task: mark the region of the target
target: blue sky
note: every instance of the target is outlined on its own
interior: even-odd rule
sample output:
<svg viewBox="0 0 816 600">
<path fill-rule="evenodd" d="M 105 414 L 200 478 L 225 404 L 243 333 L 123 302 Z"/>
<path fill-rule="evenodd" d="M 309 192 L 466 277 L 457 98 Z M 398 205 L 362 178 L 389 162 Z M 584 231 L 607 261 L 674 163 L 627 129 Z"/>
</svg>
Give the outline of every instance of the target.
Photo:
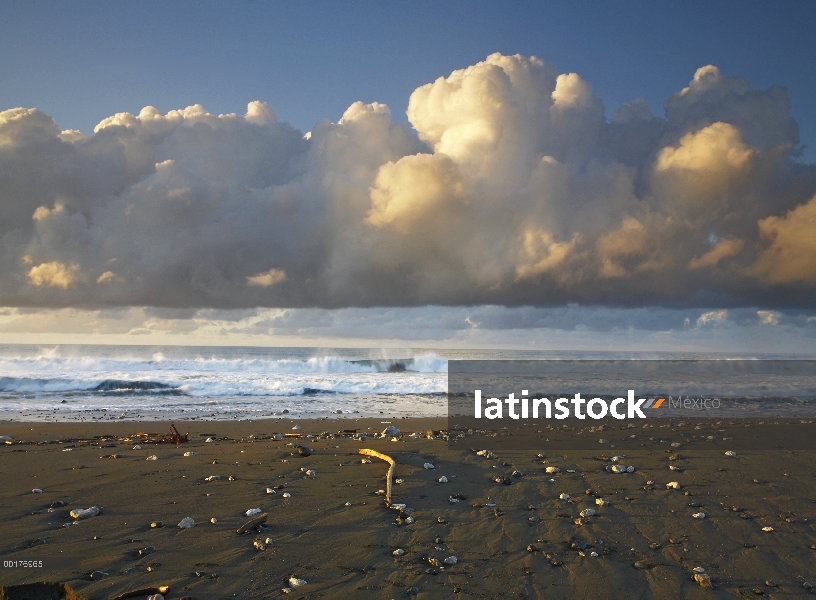
<svg viewBox="0 0 816 600">
<path fill-rule="evenodd" d="M 403 121 L 409 95 L 416 87 L 484 59 L 490 53 L 534 55 L 554 64 L 562 72 L 577 72 L 605 102 L 608 113 L 635 97 L 645 98 L 657 116 L 662 114 L 662 104 L 691 78 L 698 67 L 714 63 L 725 75 L 746 77 L 758 90 L 775 85 L 787 86 L 808 159 L 813 161 L 816 142 L 816 35 L 816 3 L 809 0 L 761 1 L 485 2 L 204 2 L 52 2 L 3 0 L 0 11 L 0 107 L 36 107 L 53 116 L 60 126 L 89 133 L 100 120 L 119 111 L 135 112 L 149 104 L 163 111 L 199 103 L 214 114 L 241 111 L 249 100 L 264 100 L 277 111 L 279 118 L 305 131 L 324 118 L 335 122 L 354 100 L 389 104 L 395 121 Z"/>
<path fill-rule="evenodd" d="M 816 1 L 608 2 L 58 2 L 0 0 L 0 341 L 123 343 L 362 344 L 576 348 L 625 342 L 626 348 L 816 351 Z"/>
</svg>

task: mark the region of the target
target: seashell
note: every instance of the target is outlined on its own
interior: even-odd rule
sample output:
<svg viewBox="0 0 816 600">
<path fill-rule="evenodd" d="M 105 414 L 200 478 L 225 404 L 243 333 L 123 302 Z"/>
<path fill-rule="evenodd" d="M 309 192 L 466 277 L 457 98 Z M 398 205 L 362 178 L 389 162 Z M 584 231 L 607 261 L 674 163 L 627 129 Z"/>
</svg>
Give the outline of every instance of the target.
<svg viewBox="0 0 816 600">
<path fill-rule="evenodd" d="M 164 526 L 164 525 L 163 521 L 153 521 L 155 522 L 151 522 L 150 527 L 153 528 L 160 528 Z"/>
<path fill-rule="evenodd" d="M 245 512 L 246 517 L 250 517 L 260 513 L 263 511 L 259 508 L 253 508 L 255 509 L 250 509 Z"/>
<path fill-rule="evenodd" d="M 584 518 L 593 516 L 596 514 L 596 510 L 591 508 L 587 508 L 589 509 L 585 509 L 580 512 L 580 516 Z"/>
<path fill-rule="evenodd" d="M 561 493 L 559 497 L 559 499 L 564 500 L 566 500 L 565 501 L 570 499 L 570 495 L 566 493 Z"/>
<path fill-rule="evenodd" d="M 180 521 L 177 526 L 178 528 L 185 529 L 192 528 L 195 524 L 194 520 L 190 517 L 186 517 Z"/>
<path fill-rule="evenodd" d="M 448 480 L 446 476 L 442 476 L 438 481 L 440 483 L 448 483 Z"/>
<path fill-rule="evenodd" d="M 194 451 L 188 451 L 184 453 L 184 454 L 185 457 L 189 457 L 196 456 L 198 452 Z"/>
<path fill-rule="evenodd" d="M 674 481 L 666 484 L 666 488 L 669 489 L 680 489 L 681 487 L 680 483 L 676 481 Z"/>
<path fill-rule="evenodd" d="M 70 517 L 76 520 L 91 518 L 96 516 L 100 513 L 100 509 L 95 506 L 85 509 L 73 509 L 69 514 Z"/>
<path fill-rule="evenodd" d="M 433 464 L 425 462 L 423 466 L 425 469 L 430 470 L 434 469 L 435 467 Z"/>
</svg>

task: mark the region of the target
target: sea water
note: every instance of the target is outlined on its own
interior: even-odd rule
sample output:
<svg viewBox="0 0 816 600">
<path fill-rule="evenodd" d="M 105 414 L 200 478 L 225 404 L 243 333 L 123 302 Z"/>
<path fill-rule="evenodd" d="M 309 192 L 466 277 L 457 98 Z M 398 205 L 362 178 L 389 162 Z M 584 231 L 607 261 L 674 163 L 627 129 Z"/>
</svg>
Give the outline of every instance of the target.
<svg viewBox="0 0 816 600">
<path fill-rule="evenodd" d="M 225 420 L 275 418 L 437 417 L 447 415 L 447 361 L 458 359 L 482 360 L 537 359 L 716 358 L 709 354 L 576 352 L 504 350 L 371 349 L 75 345 L 0 345 L 0 420 L 31 421 L 156 420 Z"/>
</svg>

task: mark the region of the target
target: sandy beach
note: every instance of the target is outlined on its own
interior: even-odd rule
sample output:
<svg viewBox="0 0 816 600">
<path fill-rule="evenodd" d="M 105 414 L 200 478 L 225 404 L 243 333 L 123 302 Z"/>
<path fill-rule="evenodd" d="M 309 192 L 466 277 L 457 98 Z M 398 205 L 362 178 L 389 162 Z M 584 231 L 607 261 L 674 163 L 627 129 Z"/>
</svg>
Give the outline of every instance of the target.
<svg viewBox="0 0 816 600">
<path fill-rule="evenodd" d="M 4 561 L 45 560 L 47 568 L 3 567 L 0 582 L 4 587 L 42 581 L 64 582 L 85 599 L 105 599 L 142 588 L 165 585 L 171 589 L 164 598 L 466 598 L 635 598 L 807 597 L 816 581 L 816 460 L 814 423 L 693 423 L 644 431 L 614 428 L 585 436 L 575 429 L 532 431 L 526 440 L 501 436 L 501 430 L 484 434 L 449 431 L 447 419 L 362 419 L 282 420 L 176 423 L 191 441 L 177 445 L 140 443 L 136 433 L 166 434 L 170 423 L 0 423 L 0 435 L 11 437 L 0 448 L 0 552 Z M 386 463 L 375 458 L 364 464 L 360 448 L 382 451 L 396 461 L 392 503 L 407 505 L 404 513 L 384 505 Z M 250 519 L 245 512 L 257 508 L 269 515 L 264 528 L 240 535 L 235 530 Z M 74 521 L 69 511 L 99 507 L 99 516 Z M 400 435 L 372 439 L 390 425 L 400 429 Z M 614 465 L 633 466 L 633 472 L 614 474 Z M 188 516 L 196 523 L 186 530 L 176 525 Z M 307 583 L 292 588 L 292 577 Z M 737 456 L 724 455 L 733 446 Z"/>
</svg>

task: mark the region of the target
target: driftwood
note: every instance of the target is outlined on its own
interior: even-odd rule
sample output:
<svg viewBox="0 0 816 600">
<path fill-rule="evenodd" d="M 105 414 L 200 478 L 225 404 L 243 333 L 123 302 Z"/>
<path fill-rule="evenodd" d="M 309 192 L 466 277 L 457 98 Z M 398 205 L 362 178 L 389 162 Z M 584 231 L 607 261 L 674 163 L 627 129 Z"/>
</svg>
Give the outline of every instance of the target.
<svg viewBox="0 0 816 600">
<path fill-rule="evenodd" d="M 268 513 L 263 513 L 248 521 L 236 530 L 236 533 L 241 534 L 246 532 L 262 524 L 266 521 L 268 517 Z"/>
<path fill-rule="evenodd" d="M 110 599 L 111 600 L 126 600 L 126 599 L 157 594 L 167 594 L 169 591 L 169 586 L 159 586 L 155 587 L 143 588 L 123 593 Z"/>
<path fill-rule="evenodd" d="M 391 457 L 371 449 L 360 449 L 358 454 L 375 457 L 385 461 L 390 464 L 386 477 L 387 482 L 386 489 L 386 503 L 390 505 L 391 504 L 392 490 L 392 480 L 396 462 Z"/>
</svg>

